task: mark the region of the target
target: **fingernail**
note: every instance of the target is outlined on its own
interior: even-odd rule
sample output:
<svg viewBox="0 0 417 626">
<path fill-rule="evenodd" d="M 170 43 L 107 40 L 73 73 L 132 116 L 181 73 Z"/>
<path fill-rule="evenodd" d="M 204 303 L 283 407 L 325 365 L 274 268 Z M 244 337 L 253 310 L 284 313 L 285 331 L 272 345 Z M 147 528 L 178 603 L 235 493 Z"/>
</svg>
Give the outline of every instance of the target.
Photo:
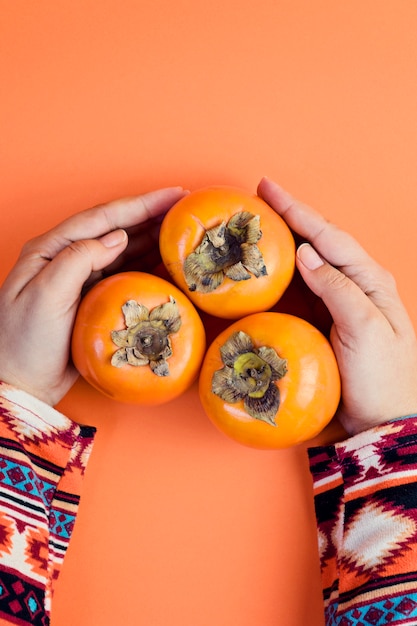
<svg viewBox="0 0 417 626">
<path fill-rule="evenodd" d="M 324 262 L 313 247 L 308 243 L 303 243 L 298 247 L 297 254 L 298 258 L 306 268 L 310 270 L 314 270 L 324 265 Z"/>
<path fill-rule="evenodd" d="M 120 245 L 127 239 L 127 233 L 123 229 L 119 229 L 108 233 L 99 239 L 100 243 L 102 243 L 105 247 L 110 248 Z"/>
</svg>

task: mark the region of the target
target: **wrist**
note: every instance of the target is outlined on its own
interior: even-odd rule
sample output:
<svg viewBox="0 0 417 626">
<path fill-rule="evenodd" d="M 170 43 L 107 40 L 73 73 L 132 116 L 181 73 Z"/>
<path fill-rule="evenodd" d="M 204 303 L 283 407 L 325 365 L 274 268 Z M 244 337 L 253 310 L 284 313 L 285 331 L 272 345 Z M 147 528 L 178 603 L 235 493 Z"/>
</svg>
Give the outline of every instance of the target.
<svg viewBox="0 0 417 626">
<path fill-rule="evenodd" d="M 0 380 L 0 406 L 8 408 L 14 406 L 18 407 L 22 415 L 25 414 L 35 416 L 43 416 L 43 419 L 51 426 L 63 425 L 64 421 L 67 426 L 71 421 L 56 410 L 49 403 L 44 401 L 36 395 L 29 391 L 4 380 Z"/>
<path fill-rule="evenodd" d="M 417 417 L 417 407 L 416 410 L 399 414 L 393 417 L 387 417 L 362 420 L 357 420 L 357 422 L 351 420 L 348 422 L 342 419 L 340 421 L 346 432 L 349 438 L 357 436 L 364 432 L 383 427 L 388 424 Z"/>
<path fill-rule="evenodd" d="M 46 384 L 41 383 L 29 384 L 26 378 L 20 377 L 10 373 L 0 373 L 0 384 L 8 386 L 21 391 L 49 406 L 54 407 L 64 396 L 73 384 L 78 376 L 74 369 L 74 372 L 70 371 L 58 385 L 54 385 L 53 382 Z"/>
</svg>

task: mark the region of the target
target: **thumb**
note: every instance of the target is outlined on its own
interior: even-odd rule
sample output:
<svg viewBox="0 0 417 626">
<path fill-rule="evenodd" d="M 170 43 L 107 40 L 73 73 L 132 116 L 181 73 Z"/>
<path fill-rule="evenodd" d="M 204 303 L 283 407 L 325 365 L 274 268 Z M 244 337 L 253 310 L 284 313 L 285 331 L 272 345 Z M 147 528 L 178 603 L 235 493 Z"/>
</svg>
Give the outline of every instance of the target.
<svg viewBox="0 0 417 626">
<path fill-rule="evenodd" d="M 381 313 L 359 286 L 341 271 L 325 261 L 308 242 L 298 247 L 296 263 L 302 277 L 306 284 L 317 296 L 321 298 L 329 311 L 340 336 L 346 335 L 352 337 L 357 337 L 360 331 L 362 332 L 365 324 L 376 317 L 383 317 Z"/>
<path fill-rule="evenodd" d="M 42 293 L 50 295 L 56 306 L 64 310 L 69 308 L 78 302 L 83 286 L 93 271 L 98 271 L 108 266 L 121 254 L 128 244 L 128 235 L 122 228 L 108 233 L 99 239 L 79 240 L 73 242 L 58 253 L 41 271 L 36 278 L 31 281 L 30 286 Z"/>
</svg>

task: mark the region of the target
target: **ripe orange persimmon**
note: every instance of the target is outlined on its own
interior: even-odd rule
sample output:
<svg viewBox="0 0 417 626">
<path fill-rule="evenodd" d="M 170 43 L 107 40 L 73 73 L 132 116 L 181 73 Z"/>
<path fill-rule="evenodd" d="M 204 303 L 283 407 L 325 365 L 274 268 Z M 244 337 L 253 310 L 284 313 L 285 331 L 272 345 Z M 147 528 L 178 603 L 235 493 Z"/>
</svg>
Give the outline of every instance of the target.
<svg viewBox="0 0 417 626">
<path fill-rule="evenodd" d="M 268 310 L 277 302 L 289 284 L 293 275 L 295 263 L 295 244 L 291 233 L 285 222 L 270 206 L 257 196 L 241 189 L 217 186 L 197 190 L 184 197 L 171 208 L 164 218 L 160 233 L 160 250 L 163 262 L 174 281 L 198 308 L 212 315 L 229 319 L 237 319 L 252 313 Z"/>
<path fill-rule="evenodd" d="M 118 401 L 148 405 L 163 404 L 182 394 L 196 379 L 204 356 L 206 340 L 204 326 L 194 306 L 178 288 L 160 277 L 140 272 L 125 272 L 108 277 L 97 284 L 86 294 L 78 309 L 72 336 L 72 355 L 75 366 L 83 377 L 94 387 L 106 395 Z"/>
<path fill-rule="evenodd" d="M 261 449 L 275 449 L 289 447 L 310 439 L 318 434 L 329 422 L 335 413 L 340 399 L 340 377 L 336 359 L 331 346 L 325 337 L 311 324 L 300 318 L 283 313 L 265 312 L 248 316 L 232 324 L 215 339 L 208 349 L 201 369 L 199 381 L 199 392 L 202 405 L 207 415 L 218 429 L 241 444 Z"/>
</svg>

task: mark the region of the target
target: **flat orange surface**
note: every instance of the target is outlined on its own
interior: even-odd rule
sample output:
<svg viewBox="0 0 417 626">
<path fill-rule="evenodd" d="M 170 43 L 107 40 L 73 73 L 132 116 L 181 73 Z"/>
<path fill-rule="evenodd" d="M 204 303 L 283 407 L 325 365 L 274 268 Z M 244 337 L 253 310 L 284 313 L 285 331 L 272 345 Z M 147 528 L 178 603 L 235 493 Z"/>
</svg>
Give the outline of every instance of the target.
<svg viewBox="0 0 417 626">
<path fill-rule="evenodd" d="M 231 184 L 254 190 L 261 175 L 267 175 L 350 231 L 395 274 L 404 299 L 416 321 L 417 93 L 417 4 L 412 0 L 353 0 L 349 2 L 285 0 L 155 0 L 151 2 L 132 0 L 68 0 L 33 2 L 0 0 L 0 45 L 1 275 L 5 276 L 25 240 L 80 209 L 121 196 L 179 183 L 191 189 L 211 184 Z M 182 398 L 158 409 L 146 410 L 113 403 L 79 381 L 58 407 L 72 418 L 98 426 L 98 436 L 86 479 L 80 514 L 54 602 L 53 626 L 232 626 L 319 626 L 323 624 L 311 484 L 304 447 L 276 452 L 255 451 L 233 443 L 217 432 L 202 412 L 195 387 Z"/>
</svg>

